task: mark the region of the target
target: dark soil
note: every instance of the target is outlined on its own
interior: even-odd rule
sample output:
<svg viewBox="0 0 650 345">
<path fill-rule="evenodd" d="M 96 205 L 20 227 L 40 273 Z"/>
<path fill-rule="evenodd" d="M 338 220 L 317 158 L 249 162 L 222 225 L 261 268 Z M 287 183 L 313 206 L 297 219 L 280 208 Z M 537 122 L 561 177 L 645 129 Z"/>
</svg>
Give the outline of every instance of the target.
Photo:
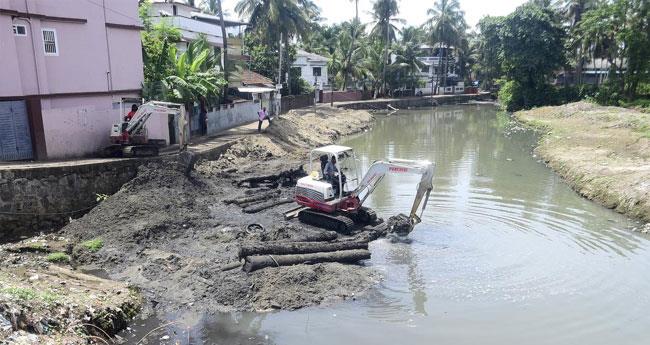
<svg viewBox="0 0 650 345">
<path fill-rule="evenodd" d="M 239 260 L 237 254 L 241 244 L 281 240 L 303 240 L 310 235 L 325 231 L 291 220 L 283 221 L 283 212 L 296 206 L 292 204 L 281 205 L 256 213 L 242 213 L 242 206 L 223 201 L 279 190 L 268 198 L 279 199 L 292 197 L 293 187 L 284 181 L 236 184 L 246 178 L 275 174 L 299 168 L 307 150 L 313 145 L 331 143 L 338 137 L 366 129 L 372 117 L 366 112 L 352 111 L 339 112 L 325 109 L 312 113 L 290 113 L 274 121 L 267 134 L 249 137 L 234 145 L 218 161 L 199 161 L 188 178 L 182 165 L 154 163 L 141 167 L 136 177 L 82 218 L 72 222 L 60 232 L 74 243 L 101 238 L 105 245 L 97 252 L 74 252 L 73 261 L 86 268 L 105 270 L 111 278 L 131 284 L 141 289 L 149 306 L 155 310 L 170 311 L 181 309 L 202 311 L 293 309 L 352 297 L 365 291 L 377 281 L 377 274 L 362 265 L 346 265 L 334 263 L 267 268 L 248 274 L 239 269 L 222 271 L 223 267 Z"/>
</svg>

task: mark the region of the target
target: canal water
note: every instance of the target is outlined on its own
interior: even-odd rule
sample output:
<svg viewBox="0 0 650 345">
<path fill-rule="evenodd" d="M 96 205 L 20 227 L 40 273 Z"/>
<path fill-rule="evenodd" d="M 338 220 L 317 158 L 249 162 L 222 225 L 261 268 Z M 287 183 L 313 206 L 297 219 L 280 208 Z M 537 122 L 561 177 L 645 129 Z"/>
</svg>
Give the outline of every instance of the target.
<svg viewBox="0 0 650 345">
<path fill-rule="evenodd" d="M 356 149 L 364 170 L 377 158 L 426 159 L 436 163 L 434 188 L 422 220 L 405 243 L 382 239 L 371 244 L 372 259 L 367 263 L 381 273 L 384 279 L 378 287 L 362 298 L 328 307 L 312 307 L 290 312 L 221 314 L 208 316 L 184 315 L 164 315 L 161 319 L 181 319 L 192 325 L 191 342 L 197 344 L 477 344 L 647 344 L 650 338 L 650 237 L 632 232 L 637 223 L 580 197 L 531 154 L 535 138 L 530 134 L 510 130 L 507 117 L 490 105 L 463 105 L 404 111 L 388 116 L 380 116 L 372 130 L 342 143 Z M 409 212 L 418 176 L 388 176 L 366 203 L 381 215 Z"/>
</svg>

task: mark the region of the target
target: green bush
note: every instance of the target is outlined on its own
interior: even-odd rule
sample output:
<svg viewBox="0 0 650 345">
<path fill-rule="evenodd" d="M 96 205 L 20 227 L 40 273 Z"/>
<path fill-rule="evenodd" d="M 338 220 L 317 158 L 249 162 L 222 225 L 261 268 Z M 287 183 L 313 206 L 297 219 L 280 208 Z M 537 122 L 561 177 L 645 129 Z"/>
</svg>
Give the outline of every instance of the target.
<svg viewBox="0 0 650 345">
<path fill-rule="evenodd" d="M 96 252 L 100 250 L 103 246 L 103 240 L 100 238 L 94 238 L 96 239 L 89 240 L 81 243 L 81 245 L 89 251 L 92 252 Z"/>
<path fill-rule="evenodd" d="M 66 263 L 70 262 L 70 257 L 66 254 L 62 252 L 56 252 L 50 254 L 46 257 L 47 261 L 52 262 Z"/>
</svg>

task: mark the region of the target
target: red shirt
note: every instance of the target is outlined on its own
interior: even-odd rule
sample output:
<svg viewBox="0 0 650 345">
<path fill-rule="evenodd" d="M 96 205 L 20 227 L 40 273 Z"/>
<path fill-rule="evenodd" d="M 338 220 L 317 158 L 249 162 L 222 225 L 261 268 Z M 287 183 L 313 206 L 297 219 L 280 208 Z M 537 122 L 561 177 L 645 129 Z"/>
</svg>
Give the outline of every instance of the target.
<svg viewBox="0 0 650 345">
<path fill-rule="evenodd" d="M 130 121 L 132 118 L 136 113 L 135 111 L 131 111 L 127 114 L 126 119 L 127 117 L 127 121 Z"/>
</svg>

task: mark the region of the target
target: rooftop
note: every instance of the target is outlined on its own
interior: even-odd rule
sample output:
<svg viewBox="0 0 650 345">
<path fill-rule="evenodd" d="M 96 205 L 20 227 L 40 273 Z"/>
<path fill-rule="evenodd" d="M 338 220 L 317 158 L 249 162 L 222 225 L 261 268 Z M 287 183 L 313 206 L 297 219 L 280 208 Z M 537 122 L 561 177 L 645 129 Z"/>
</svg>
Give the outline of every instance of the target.
<svg viewBox="0 0 650 345">
<path fill-rule="evenodd" d="M 328 62 L 329 60 L 328 58 L 317 54 L 312 53 L 302 50 L 298 50 L 296 56 L 302 56 L 307 57 L 308 60 L 317 61 Z"/>
<path fill-rule="evenodd" d="M 273 85 L 274 83 L 272 80 L 262 75 L 252 71 L 248 70 L 243 70 L 242 73 L 242 78 L 241 80 L 243 85 Z"/>
</svg>

